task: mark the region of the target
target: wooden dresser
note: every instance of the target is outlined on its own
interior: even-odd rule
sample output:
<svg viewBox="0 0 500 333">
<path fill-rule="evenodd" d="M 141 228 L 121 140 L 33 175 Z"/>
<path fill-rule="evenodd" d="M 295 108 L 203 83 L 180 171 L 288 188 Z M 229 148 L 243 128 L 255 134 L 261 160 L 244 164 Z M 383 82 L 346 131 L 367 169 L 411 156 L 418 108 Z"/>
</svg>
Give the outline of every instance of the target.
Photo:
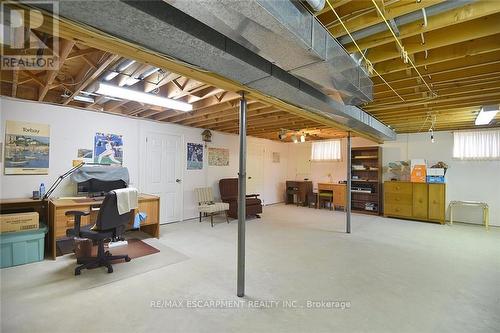
<svg viewBox="0 0 500 333">
<path fill-rule="evenodd" d="M 426 183 L 416 183 L 396 181 L 386 181 L 384 184 L 384 216 L 419 220 L 433 222 L 445 223 L 446 207 L 446 184 Z"/>
<path fill-rule="evenodd" d="M 95 224 L 99 208 L 103 200 L 95 200 L 91 198 L 82 198 L 80 199 L 51 199 L 49 203 L 49 223 L 48 246 L 49 255 L 52 259 L 56 259 L 56 241 L 62 239 L 66 238 L 66 230 L 74 228 L 74 217 L 64 215 L 68 211 L 74 210 L 81 211 L 90 212 L 90 215 L 82 217 L 81 225 Z M 140 227 L 141 231 L 147 233 L 153 237 L 159 238 L 159 197 L 146 194 L 140 194 L 138 200 L 138 208 L 131 215 L 131 220 L 129 224 L 129 230 L 133 225 L 133 220 L 137 212 L 144 212 L 147 216 L 146 220 L 142 222 Z"/>
</svg>

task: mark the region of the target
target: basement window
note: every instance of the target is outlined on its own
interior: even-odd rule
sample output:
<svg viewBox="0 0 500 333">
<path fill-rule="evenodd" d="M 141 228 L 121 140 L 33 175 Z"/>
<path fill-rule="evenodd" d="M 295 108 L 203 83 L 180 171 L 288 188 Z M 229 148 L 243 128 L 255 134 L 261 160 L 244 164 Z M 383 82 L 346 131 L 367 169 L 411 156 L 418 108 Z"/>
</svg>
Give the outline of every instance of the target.
<svg viewBox="0 0 500 333">
<path fill-rule="evenodd" d="M 500 160 L 500 130 L 485 130 L 483 131 L 466 131 L 454 132 L 453 154 L 453 158 L 463 160 Z"/>
<path fill-rule="evenodd" d="M 311 156 L 312 161 L 341 161 L 341 140 L 332 140 L 330 141 L 320 141 L 312 143 Z"/>
</svg>

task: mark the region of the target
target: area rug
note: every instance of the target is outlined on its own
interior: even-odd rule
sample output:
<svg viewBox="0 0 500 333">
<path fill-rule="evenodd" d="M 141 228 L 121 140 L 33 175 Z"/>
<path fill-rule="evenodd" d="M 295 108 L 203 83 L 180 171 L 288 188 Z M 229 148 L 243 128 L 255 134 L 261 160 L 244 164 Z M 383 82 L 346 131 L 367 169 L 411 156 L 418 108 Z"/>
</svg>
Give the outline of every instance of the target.
<svg viewBox="0 0 500 333">
<path fill-rule="evenodd" d="M 89 270 L 82 270 L 81 275 L 75 277 L 76 257 L 72 254 L 58 257 L 56 261 L 50 260 L 14 267 L 1 269 L 1 288 L 2 296 L 8 296 L 8 294 L 21 295 L 26 298 L 43 295 L 49 297 L 55 294 L 64 296 L 75 292 L 96 288 L 112 283 L 118 283 L 122 280 L 127 279 L 172 265 L 189 259 L 189 257 L 163 244 L 159 239 L 149 238 L 141 241 L 148 246 L 141 245 L 138 251 L 132 255 L 143 254 L 151 250 L 148 245 L 158 252 L 133 258 L 130 262 L 125 262 L 118 264 L 113 264 L 114 273 L 107 273 L 107 269 L 103 267 Z M 36 271 L 43 273 L 35 275 L 31 274 L 33 266 L 39 266 Z M 112 249 L 112 254 L 118 254 L 118 247 Z M 16 278 L 20 275 L 24 275 L 23 279 Z M 125 251 L 125 248 L 119 250 Z"/>
</svg>

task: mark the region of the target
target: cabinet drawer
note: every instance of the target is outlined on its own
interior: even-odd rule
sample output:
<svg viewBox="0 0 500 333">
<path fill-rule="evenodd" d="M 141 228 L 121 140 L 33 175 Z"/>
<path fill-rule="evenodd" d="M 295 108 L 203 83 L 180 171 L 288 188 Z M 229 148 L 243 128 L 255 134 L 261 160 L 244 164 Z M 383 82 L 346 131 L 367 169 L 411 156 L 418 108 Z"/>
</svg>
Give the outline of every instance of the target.
<svg viewBox="0 0 500 333">
<path fill-rule="evenodd" d="M 76 206 L 72 207 L 69 207 L 65 207 L 60 209 L 56 209 L 54 217 L 54 223 L 55 235 L 56 239 L 66 236 L 66 230 L 74 228 L 74 216 L 65 216 L 66 212 L 71 211 L 82 211 L 89 212 L 89 207 Z M 81 221 L 81 226 L 91 224 L 90 216 L 82 216 Z"/>
<path fill-rule="evenodd" d="M 386 192 L 384 197 L 384 201 L 388 204 L 401 205 L 411 205 L 412 203 L 412 194 L 402 193 L 388 193 Z"/>
<path fill-rule="evenodd" d="M 412 208 L 411 204 L 409 205 L 408 205 L 386 204 L 384 206 L 384 213 L 385 215 L 389 215 L 405 217 L 411 217 L 412 213 Z"/>
<path fill-rule="evenodd" d="M 411 196 L 412 190 L 412 184 L 407 182 L 385 182 L 384 185 L 384 191 L 388 193 L 393 193 L 410 194 Z"/>
</svg>

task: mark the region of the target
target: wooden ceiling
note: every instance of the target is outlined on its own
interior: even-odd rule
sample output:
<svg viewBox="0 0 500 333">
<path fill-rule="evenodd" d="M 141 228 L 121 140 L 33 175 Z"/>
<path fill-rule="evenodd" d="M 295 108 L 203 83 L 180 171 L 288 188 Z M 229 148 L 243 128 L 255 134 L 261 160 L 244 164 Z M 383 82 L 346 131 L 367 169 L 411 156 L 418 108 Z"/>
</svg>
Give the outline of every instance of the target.
<svg viewBox="0 0 500 333">
<path fill-rule="evenodd" d="M 1 95 L 30 100 L 66 105 L 126 116 L 142 118 L 188 126 L 209 129 L 229 133 L 238 133 L 239 93 L 222 89 L 175 73 L 168 70 L 137 62 L 133 62 L 128 68 L 120 70 L 130 60 L 80 43 L 60 38 L 59 53 L 60 69 L 55 71 L 9 70 L 2 68 L 1 75 Z M 293 135 L 306 134 L 307 140 L 317 140 L 344 137 L 346 132 L 317 121 L 287 112 L 269 103 L 248 98 L 247 134 L 251 136 L 277 140 L 279 132 L 285 129 L 287 134 L 285 141 L 291 141 Z M 190 103 L 194 107 L 192 112 L 184 112 L 122 99 L 110 98 L 95 93 L 98 81 L 102 81 L 127 88 Z M 55 38 L 36 31 L 32 31 L 40 39 Z M 112 79 L 106 82 L 105 77 L 112 71 L 120 72 Z M 76 98 L 92 98 L 89 102 L 74 99 Z M 24 50 L 36 54 L 37 48 Z"/>
<path fill-rule="evenodd" d="M 398 27 L 399 39 L 420 73 L 437 97 L 433 95 L 411 65 L 404 63 L 394 38 L 388 29 L 356 41 L 376 70 L 404 100 L 400 99 L 374 72 L 371 76 L 374 84 L 374 101 L 361 107 L 366 111 L 390 126 L 399 133 L 427 131 L 434 121 L 434 130 L 450 130 L 474 128 L 474 120 L 482 105 L 500 104 L 500 0 L 479 0 L 467 5 L 428 17 L 426 27 L 422 19 Z M 351 34 L 384 22 L 371 0 L 329 0 Z M 443 0 L 376 0 L 378 5 L 388 20 L 444 2 Z M 316 16 L 335 37 L 345 36 L 347 33 L 328 5 Z M 344 45 L 348 52 L 360 54 L 353 43 Z M 500 112 L 490 126 L 500 126 Z"/>
</svg>

